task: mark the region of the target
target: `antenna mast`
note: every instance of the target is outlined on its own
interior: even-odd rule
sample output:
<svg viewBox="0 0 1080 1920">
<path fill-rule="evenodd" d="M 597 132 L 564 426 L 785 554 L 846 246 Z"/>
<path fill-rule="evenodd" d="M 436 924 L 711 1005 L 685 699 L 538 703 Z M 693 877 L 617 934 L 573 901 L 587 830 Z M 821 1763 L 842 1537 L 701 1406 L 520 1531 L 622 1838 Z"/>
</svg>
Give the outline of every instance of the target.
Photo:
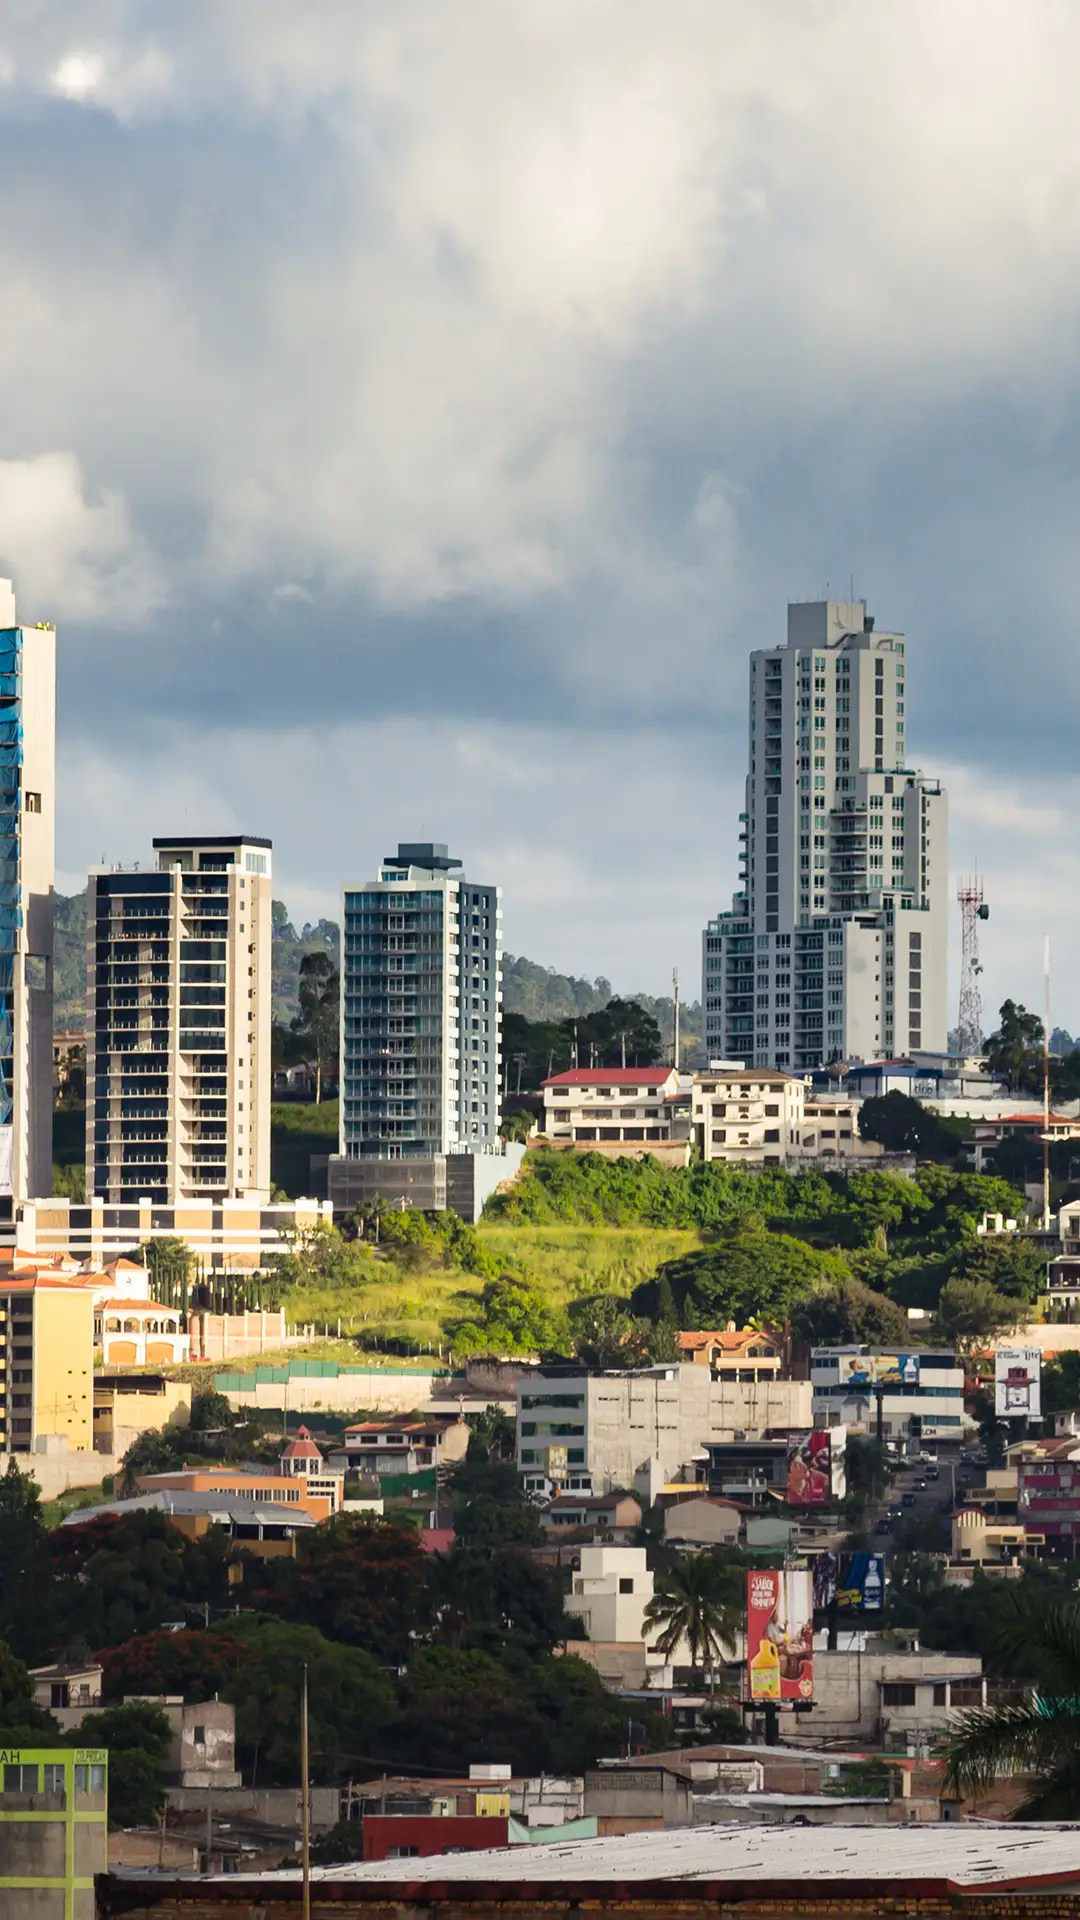
<svg viewBox="0 0 1080 1920">
<path fill-rule="evenodd" d="M 680 1005 L 678 969 L 674 968 L 672 977 L 673 985 L 673 1062 L 674 1066 L 677 1072 L 680 1066 Z"/>
<path fill-rule="evenodd" d="M 963 1056 L 978 1054 L 982 1045 L 982 1014 L 979 978 L 982 968 L 979 956 L 979 922 L 989 917 L 989 909 L 985 906 L 982 883 L 977 875 L 972 879 L 959 881 L 957 894 L 962 920 L 962 961 L 957 1043 L 957 1052 Z"/>
</svg>

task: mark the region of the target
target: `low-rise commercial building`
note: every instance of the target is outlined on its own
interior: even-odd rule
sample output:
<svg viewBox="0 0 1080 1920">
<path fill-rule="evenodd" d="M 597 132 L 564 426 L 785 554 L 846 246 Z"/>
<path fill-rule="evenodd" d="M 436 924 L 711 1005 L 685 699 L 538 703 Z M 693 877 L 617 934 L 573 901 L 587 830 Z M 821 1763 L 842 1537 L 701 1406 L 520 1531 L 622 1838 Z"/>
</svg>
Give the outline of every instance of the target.
<svg viewBox="0 0 1080 1920">
<path fill-rule="evenodd" d="M 319 1523 L 306 1509 L 210 1492 L 156 1489 L 72 1512 L 60 1524 L 64 1526 L 85 1524 L 102 1516 L 120 1516 L 138 1509 L 162 1513 L 180 1532 L 192 1539 L 201 1539 L 213 1528 L 219 1528 L 236 1548 L 262 1558 L 295 1557 L 297 1534 Z"/>
<path fill-rule="evenodd" d="M 137 1476 L 137 1486 L 144 1492 L 180 1492 L 224 1497 L 233 1503 L 293 1508 L 310 1515 L 316 1524 L 339 1512 L 342 1501 L 343 1474 L 323 1467 L 318 1473 L 310 1476 L 295 1469 L 292 1455 L 288 1455 L 286 1468 L 279 1474 L 265 1467 L 243 1464 L 234 1467 L 208 1466 Z"/>
<path fill-rule="evenodd" d="M 96 1920 L 95 1876 L 107 1871 L 107 1806 L 108 1754 L 103 1750 L 36 1747 L 4 1749 L 0 1757 L 0 1920 Z"/>
<path fill-rule="evenodd" d="M 169 1427 L 186 1428 L 190 1417 L 191 1386 L 188 1382 L 168 1379 L 161 1373 L 110 1372 L 96 1368 L 93 1379 L 93 1446 L 98 1453 L 123 1455 L 136 1437 L 145 1430 Z"/>
<path fill-rule="evenodd" d="M 1033 1546 L 1036 1538 L 1046 1556 L 1075 1558 L 1080 1541 L 1080 1439 L 1064 1438 L 1022 1443 L 1010 1451 L 1010 1462 L 1015 1457 L 1018 1475 L 1017 1520 Z"/>
<path fill-rule="evenodd" d="M 574 1473 L 596 1491 L 634 1486 L 636 1473 L 650 1461 L 658 1461 L 668 1480 L 683 1463 L 704 1459 L 708 1443 L 741 1433 L 811 1427 L 811 1383 L 770 1378 L 744 1381 L 713 1378 L 711 1370 L 692 1363 L 598 1373 L 543 1368 L 531 1380 L 520 1382 L 517 1389 L 517 1463 L 528 1484 L 561 1483 Z"/>
<path fill-rule="evenodd" d="M 18 1254 L 53 1259 L 71 1258 L 98 1271 L 156 1236 L 180 1238 L 200 1264 L 211 1273 L 250 1275 L 266 1270 L 270 1256 L 288 1253 L 296 1235 L 333 1224 L 333 1209 L 329 1200 L 305 1199 L 264 1204 L 251 1195 L 220 1200 L 184 1200 L 158 1206 L 146 1194 L 127 1204 L 110 1205 L 98 1196 L 82 1204 L 63 1198 L 29 1200 L 16 1205 L 13 1238 Z"/>
<path fill-rule="evenodd" d="M 953 1349 L 924 1349 L 884 1354 L 862 1345 L 813 1348 L 810 1367 L 814 1419 L 821 1424 L 875 1430 L 879 1405 L 884 1438 L 905 1441 L 913 1437 L 957 1442 L 974 1423 L 964 1410 L 964 1369 Z"/>
<path fill-rule="evenodd" d="M 952 1560 L 988 1569 L 998 1566 L 1011 1566 L 1028 1551 L 1027 1529 L 1015 1521 L 1000 1521 L 989 1518 L 985 1511 L 974 1507 L 963 1507 L 954 1515 L 952 1523 Z"/>
<path fill-rule="evenodd" d="M 794 1744 L 805 1740 L 817 1746 L 834 1739 L 854 1744 L 916 1746 L 939 1742 L 947 1730 L 951 1714 L 961 1708 L 983 1706 L 986 1702 L 986 1683 L 977 1657 L 920 1650 L 916 1639 L 899 1646 L 889 1636 L 866 1633 L 853 1636 L 856 1643 L 848 1650 L 828 1651 L 815 1648 L 813 1664 L 813 1712 L 792 1715 L 788 1737 Z"/>
</svg>

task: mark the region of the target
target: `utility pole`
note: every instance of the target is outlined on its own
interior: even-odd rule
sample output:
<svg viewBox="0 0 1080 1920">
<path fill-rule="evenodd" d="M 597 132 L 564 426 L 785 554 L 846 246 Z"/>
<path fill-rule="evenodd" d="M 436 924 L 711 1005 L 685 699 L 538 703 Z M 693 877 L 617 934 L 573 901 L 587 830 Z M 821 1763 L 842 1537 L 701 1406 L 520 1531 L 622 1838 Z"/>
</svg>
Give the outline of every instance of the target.
<svg viewBox="0 0 1080 1920">
<path fill-rule="evenodd" d="M 1048 1233 L 1050 1225 L 1050 998 L 1050 937 L 1046 936 L 1044 942 L 1044 986 L 1043 1109 L 1043 1231 Z"/>
<path fill-rule="evenodd" d="M 300 1746 L 301 1796 L 302 1910 L 302 1920 L 310 1920 L 311 1912 L 310 1869 L 310 1800 L 309 1777 L 308 1692 L 308 1670 L 306 1662 L 302 1667 Z"/>
<path fill-rule="evenodd" d="M 678 967 L 673 970 L 672 978 L 673 982 L 673 1064 L 677 1073 L 680 1066 L 680 1008 Z"/>
</svg>

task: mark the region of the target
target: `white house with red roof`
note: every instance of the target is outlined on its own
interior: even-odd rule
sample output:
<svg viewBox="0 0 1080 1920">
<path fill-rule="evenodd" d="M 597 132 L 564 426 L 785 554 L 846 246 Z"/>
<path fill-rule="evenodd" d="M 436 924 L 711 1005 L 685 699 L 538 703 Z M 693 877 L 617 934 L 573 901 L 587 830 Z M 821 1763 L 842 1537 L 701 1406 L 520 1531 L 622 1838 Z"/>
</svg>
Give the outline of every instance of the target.
<svg viewBox="0 0 1080 1920">
<path fill-rule="evenodd" d="M 544 1080 L 544 1134 L 555 1144 L 612 1150 L 625 1143 L 638 1152 L 648 1151 L 658 1144 L 681 1139 L 689 1146 L 688 1094 L 680 1094 L 680 1077 L 673 1066 L 615 1068 L 572 1068 Z"/>
</svg>

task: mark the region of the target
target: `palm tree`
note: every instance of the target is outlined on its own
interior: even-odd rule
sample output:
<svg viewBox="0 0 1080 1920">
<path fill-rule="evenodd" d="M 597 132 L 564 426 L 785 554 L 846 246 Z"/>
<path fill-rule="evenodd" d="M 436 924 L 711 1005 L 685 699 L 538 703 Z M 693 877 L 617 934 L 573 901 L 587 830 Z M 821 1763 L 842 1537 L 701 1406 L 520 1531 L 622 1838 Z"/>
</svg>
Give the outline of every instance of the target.
<svg viewBox="0 0 1080 1920">
<path fill-rule="evenodd" d="M 689 1649 L 692 1666 L 706 1670 L 712 1687 L 715 1683 L 716 1655 L 735 1650 L 738 1632 L 744 1623 L 740 1575 L 711 1554 L 703 1553 L 686 1558 L 661 1577 L 644 1616 L 646 1627 L 659 1625 L 662 1629 L 654 1645 L 670 1656 L 684 1640 Z"/>
<path fill-rule="evenodd" d="M 966 1711 L 958 1715 L 946 1748 L 946 1781 L 956 1792 L 974 1795 L 987 1791 L 999 1776 L 1033 1775 L 1034 1789 L 1017 1812 L 1020 1818 L 1075 1819 L 1080 1799 L 1080 1605 L 1075 1598 L 1062 1599 L 1025 1585 L 1000 1595 L 1000 1623 L 994 1636 L 993 1654 L 1033 1680 L 1029 1698 Z"/>
</svg>

